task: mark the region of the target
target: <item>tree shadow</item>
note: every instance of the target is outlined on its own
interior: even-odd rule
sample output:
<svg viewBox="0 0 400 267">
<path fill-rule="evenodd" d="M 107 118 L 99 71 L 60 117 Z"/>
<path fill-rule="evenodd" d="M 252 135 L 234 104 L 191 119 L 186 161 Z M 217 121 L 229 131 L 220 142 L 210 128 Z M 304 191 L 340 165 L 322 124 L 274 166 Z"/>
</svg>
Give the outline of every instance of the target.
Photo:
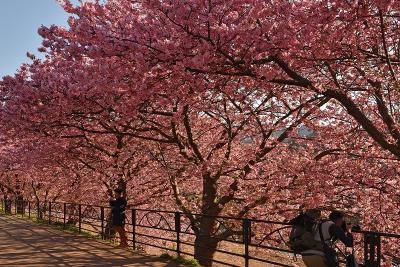
<svg viewBox="0 0 400 267">
<path fill-rule="evenodd" d="M 11 216 L 0 215 L 0 266 L 88 266 L 86 267 L 99 266 L 109 267 L 114 266 L 138 266 L 173 267 L 180 266 L 179 264 L 156 257 L 138 253 L 134 253 L 121 249 L 117 249 L 98 241 L 75 235 L 46 226 L 40 225 Z"/>
</svg>

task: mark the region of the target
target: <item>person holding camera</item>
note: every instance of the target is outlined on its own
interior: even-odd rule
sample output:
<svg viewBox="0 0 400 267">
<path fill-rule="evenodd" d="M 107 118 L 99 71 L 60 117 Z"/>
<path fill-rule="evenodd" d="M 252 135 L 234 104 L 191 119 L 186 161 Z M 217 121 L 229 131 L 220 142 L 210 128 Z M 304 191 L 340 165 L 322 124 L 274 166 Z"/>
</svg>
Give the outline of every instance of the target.
<svg viewBox="0 0 400 267">
<path fill-rule="evenodd" d="M 345 246 L 349 247 L 353 247 L 353 236 L 347 228 L 346 223 L 344 219 L 344 213 L 339 211 L 332 211 L 329 216 L 329 220 L 322 221 L 318 226 L 315 233 L 314 238 L 317 241 L 321 244 L 315 248 L 301 252 L 303 261 L 307 267 L 338 267 L 339 264 L 336 251 L 333 246 L 334 242 L 339 241 L 343 242 Z"/>
</svg>

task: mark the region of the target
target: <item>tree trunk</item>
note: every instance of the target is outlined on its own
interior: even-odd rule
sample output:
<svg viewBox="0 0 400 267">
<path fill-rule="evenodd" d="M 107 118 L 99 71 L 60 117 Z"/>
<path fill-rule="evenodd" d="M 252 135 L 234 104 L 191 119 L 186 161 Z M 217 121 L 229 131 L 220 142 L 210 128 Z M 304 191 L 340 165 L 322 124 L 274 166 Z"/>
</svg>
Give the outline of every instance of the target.
<svg viewBox="0 0 400 267">
<path fill-rule="evenodd" d="M 17 194 L 15 204 L 16 206 L 16 210 L 17 214 L 23 214 L 23 208 L 24 204 L 23 197 L 22 195 L 18 195 Z"/>
<path fill-rule="evenodd" d="M 10 214 L 11 214 L 12 201 L 10 199 L 6 198 L 4 200 L 5 209 L 5 213 Z"/>
<path fill-rule="evenodd" d="M 215 219 L 208 217 L 202 217 L 199 226 L 199 231 L 196 235 L 194 256 L 197 261 L 203 266 L 207 267 L 212 266 L 212 261 L 213 257 L 218 245 L 218 240 L 214 239 L 213 237 L 215 225 Z"/>
<path fill-rule="evenodd" d="M 214 238 L 215 233 L 216 221 L 215 216 L 218 216 L 220 211 L 215 204 L 217 193 L 217 187 L 216 180 L 207 171 L 203 176 L 203 181 L 202 210 L 202 215 L 196 229 L 195 250 L 194 256 L 197 261 L 202 265 L 208 267 L 212 265 L 212 261 L 213 257 L 218 245 L 218 240 Z"/>
<path fill-rule="evenodd" d="M 37 201 L 36 204 L 37 208 L 36 206 L 37 210 L 37 217 L 40 219 L 45 219 L 43 218 L 45 213 L 47 209 L 46 210 L 47 206 L 46 205 L 42 206 L 41 206 L 39 201 Z"/>
</svg>

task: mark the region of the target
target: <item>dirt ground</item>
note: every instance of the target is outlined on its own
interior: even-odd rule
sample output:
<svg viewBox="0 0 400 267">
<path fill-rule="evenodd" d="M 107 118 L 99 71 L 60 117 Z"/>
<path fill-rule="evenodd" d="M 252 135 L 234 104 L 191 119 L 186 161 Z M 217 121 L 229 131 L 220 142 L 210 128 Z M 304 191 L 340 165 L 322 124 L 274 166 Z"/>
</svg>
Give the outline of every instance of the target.
<svg viewBox="0 0 400 267">
<path fill-rule="evenodd" d="M 115 248 L 101 242 L 75 235 L 46 226 L 37 224 L 11 216 L 0 215 L 0 266 L 35 266 L 39 267 L 62 266 L 86 267 L 99 266 L 105 267 L 124 266 L 165 267 L 175 267 L 182 266 L 172 262 L 162 260 L 158 257 L 138 253 L 134 253 L 124 250 Z"/>
</svg>

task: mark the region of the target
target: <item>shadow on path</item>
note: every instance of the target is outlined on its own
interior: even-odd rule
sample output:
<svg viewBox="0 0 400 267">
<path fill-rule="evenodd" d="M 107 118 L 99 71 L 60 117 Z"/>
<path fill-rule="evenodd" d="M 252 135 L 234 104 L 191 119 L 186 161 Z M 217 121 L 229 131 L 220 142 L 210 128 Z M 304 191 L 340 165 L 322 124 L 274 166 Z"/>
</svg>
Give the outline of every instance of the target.
<svg viewBox="0 0 400 267">
<path fill-rule="evenodd" d="M 54 229 L 48 226 L 40 225 L 11 216 L 0 215 L 0 266 L 35 266 L 39 267 L 54 266 L 83 266 L 87 267 L 96 266 L 112 267 L 119 266 L 127 266 L 176 267 L 181 266 L 174 262 L 164 261 L 160 258 L 119 249 L 114 248 L 106 244 L 80 236 L 75 235 Z"/>
</svg>

